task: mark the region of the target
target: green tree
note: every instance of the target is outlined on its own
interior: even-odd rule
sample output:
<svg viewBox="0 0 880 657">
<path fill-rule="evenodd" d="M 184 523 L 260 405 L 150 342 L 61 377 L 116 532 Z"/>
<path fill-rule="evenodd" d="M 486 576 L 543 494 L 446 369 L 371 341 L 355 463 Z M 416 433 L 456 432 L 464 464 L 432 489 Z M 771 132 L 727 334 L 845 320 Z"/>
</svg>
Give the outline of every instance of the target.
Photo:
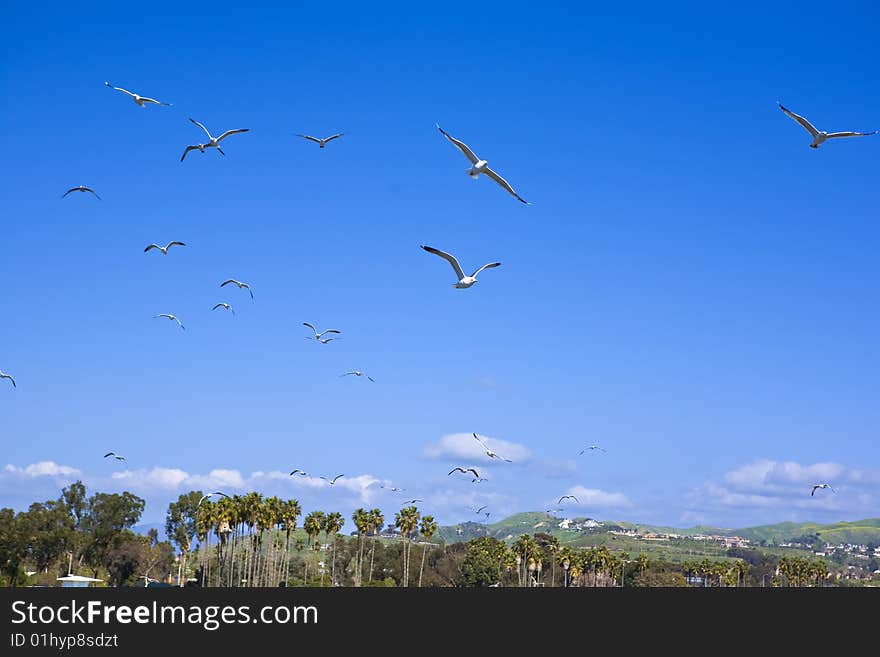
<svg viewBox="0 0 880 657">
<path fill-rule="evenodd" d="M 183 587 L 187 579 L 187 559 L 192 546 L 192 541 L 197 532 L 197 521 L 199 510 L 199 502 L 203 496 L 202 491 L 192 491 L 179 496 L 176 502 L 170 503 L 166 514 L 165 530 L 168 537 L 178 547 L 181 557 L 181 575 L 178 585 Z"/>
<path fill-rule="evenodd" d="M 336 549 L 336 540 L 337 534 L 343 526 L 345 521 L 342 515 L 337 512 L 332 512 L 327 514 L 324 520 L 324 528 L 325 532 L 331 540 L 331 549 L 332 553 L 331 560 L 331 586 L 335 586 L 335 571 Z"/>
<path fill-rule="evenodd" d="M 402 509 L 395 516 L 395 525 L 398 529 L 403 540 L 403 566 L 402 585 L 407 588 L 409 581 L 409 535 L 415 531 L 418 525 L 420 515 L 416 506 L 410 506 Z"/>
<path fill-rule="evenodd" d="M 438 525 L 433 516 L 427 515 L 422 517 L 420 526 L 419 527 L 419 533 L 425 542 L 419 573 L 418 587 L 421 587 L 426 554 L 428 546 L 428 542 L 438 529 Z"/>
</svg>

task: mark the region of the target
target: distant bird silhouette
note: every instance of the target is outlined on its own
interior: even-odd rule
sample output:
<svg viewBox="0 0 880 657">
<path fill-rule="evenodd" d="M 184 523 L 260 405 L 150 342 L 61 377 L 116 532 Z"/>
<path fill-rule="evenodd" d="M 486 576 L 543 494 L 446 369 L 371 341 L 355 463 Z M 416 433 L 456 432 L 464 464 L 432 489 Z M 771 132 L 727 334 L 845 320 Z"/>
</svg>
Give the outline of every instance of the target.
<svg viewBox="0 0 880 657">
<path fill-rule="evenodd" d="M 565 495 L 561 497 L 560 497 L 557 503 L 561 503 L 563 500 L 567 499 L 571 499 L 575 501 L 576 503 L 580 503 L 577 497 L 573 495 Z"/>
<path fill-rule="evenodd" d="M 419 502 L 423 502 L 425 500 L 419 499 L 411 499 L 413 500 L 408 500 L 401 503 L 402 504 L 414 504 Z"/>
<path fill-rule="evenodd" d="M 370 380 L 372 382 L 374 382 L 374 379 L 363 372 L 355 370 L 355 371 L 346 372 L 346 373 L 340 375 L 340 377 L 343 377 L 349 375 L 354 375 L 358 377 L 366 376 L 366 378 Z"/>
<path fill-rule="evenodd" d="M 249 284 L 233 279 L 229 279 L 221 283 L 220 287 L 223 287 L 229 284 L 234 284 L 240 289 L 247 289 L 249 292 L 252 300 L 254 297 L 252 290 Z"/>
<path fill-rule="evenodd" d="M 457 283 L 452 285 L 459 289 L 466 289 L 474 285 L 477 281 L 477 275 L 485 269 L 501 266 L 501 262 L 495 262 L 484 265 L 475 271 L 470 276 L 466 275 L 455 257 L 449 253 L 440 250 L 433 247 L 421 245 L 421 248 L 427 252 L 440 256 L 449 262 L 453 268 L 458 279 Z"/>
<path fill-rule="evenodd" d="M 125 457 L 117 454 L 111 451 L 104 455 L 104 458 L 113 457 L 117 460 L 122 461 L 126 461 Z"/>
<path fill-rule="evenodd" d="M 14 378 L 10 375 L 4 372 L 0 371 L 0 379 L 8 379 L 12 384 L 14 388 L 17 387 Z"/>
<path fill-rule="evenodd" d="M 210 498 L 210 497 L 218 495 L 223 497 L 230 498 L 227 494 L 219 491 L 215 491 L 207 494 L 202 497 L 198 502 L 197 507 L 201 505 L 204 501 Z"/>
<path fill-rule="evenodd" d="M 230 304 L 221 302 L 222 303 L 217 303 L 212 309 L 212 311 L 222 307 L 223 308 L 229 311 L 234 315 L 235 315 L 235 311 L 234 310 Z"/>
<path fill-rule="evenodd" d="M 590 445 L 579 452 L 579 455 L 583 455 L 586 451 L 590 450 L 591 451 L 599 450 L 604 452 L 608 452 L 605 449 L 597 445 Z"/>
<path fill-rule="evenodd" d="M 141 96 L 122 88 L 116 87 L 105 81 L 105 86 L 123 93 L 131 97 L 135 103 L 144 108 L 146 103 L 167 106 L 171 106 L 170 103 L 163 102 L 150 98 Z"/>
<path fill-rule="evenodd" d="M 334 485 L 338 479 L 344 476 L 345 475 L 341 474 L 335 477 L 331 480 L 325 477 L 321 476 L 320 478 L 325 480 L 326 482 L 327 480 L 330 485 Z"/>
<path fill-rule="evenodd" d="M 144 250 L 145 253 L 153 249 L 159 250 L 163 255 L 167 255 L 169 248 L 176 245 L 181 246 L 186 246 L 185 243 L 178 241 L 171 241 L 164 247 L 154 243 L 147 246 Z"/>
<path fill-rule="evenodd" d="M 474 438 L 481 444 L 486 452 L 487 456 L 491 458 L 495 458 L 503 460 L 507 462 L 512 462 L 511 460 L 506 458 L 502 457 L 493 451 L 478 437 L 476 433 L 473 433 Z"/>
<path fill-rule="evenodd" d="M 297 474 L 299 474 L 302 476 L 308 476 L 307 472 L 303 470 L 298 469 L 294 469 L 294 470 L 290 472 L 289 476 L 293 476 Z"/>
<path fill-rule="evenodd" d="M 100 197 L 92 188 L 82 185 L 68 189 L 63 195 L 62 198 L 66 197 L 71 193 L 75 191 L 92 193 L 94 196 L 100 200 Z"/>
<path fill-rule="evenodd" d="M 215 148 L 223 155 L 225 155 L 224 151 L 219 147 L 220 142 L 229 136 L 233 134 L 248 132 L 250 129 L 235 129 L 229 130 L 223 133 L 218 137 L 213 137 L 204 125 L 190 118 L 190 121 L 201 128 L 208 136 L 210 142 L 196 144 L 187 146 L 181 158 L 181 162 L 185 159 L 186 155 L 192 150 L 198 150 L 203 154 L 206 148 Z"/>
<path fill-rule="evenodd" d="M 182 330 L 185 330 L 185 328 L 180 321 L 175 315 L 165 313 L 161 313 L 153 318 L 166 318 L 172 321 L 176 321 Z"/>
<path fill-rule="evenodd" d="M 340 137 L 343 136 L 343 133 L 338 133 L 325 138 L 316 138 L 309 135 L 301 134 L 296 135 L 319 144 L 319 147 L 323 149 L 327 143 Z"/>
<path fill-rule="evenodd" d="M 471 468 L 455 467 L 448 474 L 448 476 L 452 474 L 457 471 L 461 472 L 465 474 L 469 472 L 473 473 L 474 476 L 473 483 L 482 479 L 479 474 L 475 468 Z"/>
</svg>

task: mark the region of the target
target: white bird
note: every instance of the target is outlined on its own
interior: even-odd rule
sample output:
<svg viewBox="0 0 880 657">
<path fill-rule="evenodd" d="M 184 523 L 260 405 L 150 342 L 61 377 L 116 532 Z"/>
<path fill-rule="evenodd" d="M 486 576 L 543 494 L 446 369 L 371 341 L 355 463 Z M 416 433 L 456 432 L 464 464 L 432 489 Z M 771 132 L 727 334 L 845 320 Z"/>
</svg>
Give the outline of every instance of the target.
<svg viewBox="0 0 880 657">
<path fill-rule="evenodd" d="M 473 433 L 474 438 L 482 445 L 485 450 L 487 455 L 491 458 L 497 458 L 503 460 L 507 462 L 512 462 L 511 460 L 506 458 L 502 457 L 493 451 L 478 437 L 476 433 Z"/>
<path fill-rule="evenodd" d="M 212 311 L 222 307 L 223 308 L 229 311 L 234 315 L 235 315 L 235 311 L 234 310 L 230 304 L 221 302 L 222 303 L 217 303 L 212 309 Z"/>
<path fill-rule="evenodd" d="M 254 297 L 252 290 L 249 284 L 232 279 L 229 279 L 220 284 L 221 287 L 225 286 L 228 284 L 233 284 L 237 285 L 239 289 L 247 289 L 249 292 L 252 300 Z"/>
<path fill-rule="evenodd" d="M 495 262 L 484 265 L 475 271 L 472 275 L 468 276 L 463 271 L 456 258 L 450 254 L 432 247 L 422 245 L 421 248 L 430 253 L 440 256 L 449 262 L 453 268 L 458 278 L 458 282 L 452 285 L 456 288 L 461 289 L 465 289 L 470 287 L 477 282 L 477 275 L 485 269 L 498 267 L 503 263 Z"/>
<path fill-rule="evenodd" d="M 135 103 L 144 108 L 146 103 L 168 106 L 172 105 L 169 103 L 163 102 L 150 98 L 141 96 L 122 88 L 116 87 L 105 81 L 105 85 L 110 88 L 121 92 L 131 97 Z"/>
<path fill-rule="evenodd" d="M 788 116 L 797 122 L 809 132 L 813 139 L 810 147 L 816 149 L 827 139 L 845 137 L 868 136 L 875 135 L 879 131 L 865 132 L 856 132 L 850 131 L 830 133 L 816 129 L 807 119 L 794 113 L 786 108 L 777 100 L 778 107 Z"/>
<path fill-rule="evenodd" d="M 597 445 L 590 445 L 579 452 L 579 455 L 583 455 L 587 450 L 592 450 L 590 451 L 599 450 L 604 452 L 608 452 L 605 449 Z"/>
<path fill-rule="evenodd" d="M 823 483 L 821 484 L 817 484 L 813 486 L 811 492 L 811 496 L 815 495 L 814 494 L 816 489 L 829 489 L 833 492 L 837 492 L 827 483 Z"/>
<path fill-rule="evenodd" d="M 308 476 L 307 472 L 299 469 L 293 469 L 295 470 L 291 471 L 289 476 L 293 476 L 297 474 L 299 474 L 302 476 Z"/>
<path fill-rule="evenodd" d="M 108 457 L 112 456 L 117 460 L 122 461 L 126 461 L 125 457 L 117 454 L 111 451 L 104 455 L 104 458 L 108 458 Z"/>
<path fill-rule="evenodd" d="M 573 495 L 565 495 L 561 497 L 560 497 L 557 503 L 561 504 L 563 500 L 567 499 L 571 499 L 578 503 L 579 503 L 579 501 L 577 497 Z"/>
<path fill-rule="evenodd" d="M 459 466 L 452 469 L 448 474 L 448 477 L 455 472 L 459 471 L 465 474 L 469 472 L 473 473 L 474 477 L 471 483 L 483 480 L 475 468 L 463 468 Z"/>
<path fill-rule="evenodd" d="M 198 503 L 197 507 L 199 506 L 206 500 L 213 496 L 218 495 L 229 498 L 227 494 L 219 491 L 215 491 L 207 494 L 202 497 Z"/>
<path fill-rule="evenodd" d="M 329 137 L 321 139 L 322 138 L 316 138 L 312 136 L 303 134 L 296 135 L 306 139 L 318 143 L 320 148 L 324 148 L 326 143 L 343 136 L 343 133 L 338 133 Z"/>
<path fill-rule="evenodd" d="M 153 317 L 156 318 L 168 318 L 169 320 L 176 321 L 182 330 L 185 330 L 185 328 L 177 317 L 171 314 L 164 313 Z"/>
<path fill-rule="evenodd" d="M 402 492 L 406 490 L 398 487 L 392 487 L 394 486 L 386 488 L 392 492 Z M 386 489 L 385 488 L 387 487 L 383 484 L 380 484 L 380 488 Z"/>
<path fill-rule="evenodd" d="M 354 375 L 358 377 L 364 376 L 372 382 L 374 382 L 373 378 L 360 371 L 355 371 L 347 372 L 339 376 L 342 377 L 349 375 Z"/>
<path fill-rule="evenodd" d="M 171 241 L 164 247 L 157 244 L 153 243 L 147 246 L 144 250 L 145 253 L 153 249 L 159 250 L 163 255 L 167 255 L 168 250 L 174 245 L 185 246 L 187 245 L 183 242 L 177 241 Z"/>
<path fill-rule="evenodd" d="M 2 371 L 0 371 L 0 379 L 6 379 L 10 380 L 14 388 L 17 387 L 14 378 L 10 375 Z"/>
<path fill-rule="evenodd" d="M 334 329 L 328 329 L 323 331 L 319 333 L 315 327 L 311 324 L 307 322 L 303 322 L 303 326 L 304 325 L 312 329 L 315 334 L 315 337 L 307 336 L 307 339 L 312 339 L 320 341 L 326 345 L 326 341 L 321 341 L 322 336 L 330 333 L 337 334 L 341 334 L 341 331 Z M 328 341 L 334 338 L 329 338 Z"/>
<path fill-rule="evenodd" d="M 213 137 L 204 125 L 190 118 L 190 121 L 201 128 L 207 135 L 209 139 L 209 143 L 203 143 L 187 146 L 181 158 L 181 163 L 189 151 L 198 149 L 203 154 L 206 148 L 216 148 L 221 154 L 225 155 L 224 151 L 219 147 L 220 142 L 227 137 L 233 134 L 248 132 L 250 129 L 236 129 L 228 130 L 217 137 Z"/>
<path fill-rule="evenodd" d="M 326 482 L 327 480 L 330 485 L 334 485 L 338 479 L 344 476 L 345 475 L 341 474 L 335 477 L 331 480 L 325 477 L 321 476 L 320 478 L 325 480 Z"/>
<path fill-rule="evenodd" d="M 488 176 L 504 188 L 509 193 L 524 204 L 530 204 L 518 195 L 507 181 L 494 171 L 488 167 L 487 161 L 478 158 L 468 146 L 459 140 L 454 138 L 437 125 L 438 130 L 453 144 L 463 153 L 472 164 L 472 166 L 467 172 L 472 179 L 476 180 L 480 174 L 484 174 Z"/>
<path fill-rule="evenodd" d="M 66 196 L 75 191 L 92 193 L 94 195 L 100 200 L 100 196 L 92 189 L 84 185 L 80 185 L 69 189 L 63 194 L 62 198 L 66 197 Z"/>
</svg>

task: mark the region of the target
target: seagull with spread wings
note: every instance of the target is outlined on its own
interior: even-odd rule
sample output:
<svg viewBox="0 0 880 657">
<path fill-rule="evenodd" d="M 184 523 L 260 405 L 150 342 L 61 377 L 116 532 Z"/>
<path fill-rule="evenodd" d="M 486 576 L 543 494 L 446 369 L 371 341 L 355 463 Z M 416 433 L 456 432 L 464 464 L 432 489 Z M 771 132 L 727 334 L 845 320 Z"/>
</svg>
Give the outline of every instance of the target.
<svg viewBox="0 0 880 657">
<path fill-rule="evenodd" d="M 469 472 L 473 473 L 474 477 L 471 482 L 483 481 L 478 472 L 475 468 L 465 468 L 458 466 L 451 470 L 448 474 L 448 477 L 455 472 L 458 471 L 466 475 Z"/>
<path fill-rule="evenodd" d="M 166 318 L 172 321 L 176 321 L 182 330 L 185 330 L 185 328 L 180 321 L 176 316 L 172 314 L 163 313 L 153 317 L 156 318 Z"/>
<path fill-rule="evenodd" d="M 163 102 L 150 98 L 141 96 L 122 88 L 114 86 L 105 80 L 105 86 L 123 93 L 131 97 L 135 103 L 141 107 L 145 107 L 147 103 L 152 104 L 166 106 L 171 106 L 170 103 Z"/>
<path fill-rule="evenodd" d="M 421 248 L 427 252 L 434 254 L 443 258 L 449 262 L 453 268 L 458 278 L 458 282 L 452 285 L 456 288 L 461 289 L 465 289 L 470 287 L 477 282 L 477 275 L 486 268 L 494 268 L 500 266 L 502 262 L 494 262 L 482 266 L 469 276 L 465 274 L 457 260 L 453 255 L 432 247 L 422 245 Z"/>
<path fill-rule="evenodd" d="M 235 311 L 234 310 L 230 304 L 224 302 L 220 302 L 215 305 L 212 309 L 212 311 L 217 309 L 220 308 L 224 308 L 224 309 L 229 311 L 234 315 L 235 315 Z"/>
<path fill-rule="evenodd" d="M 788 116 L 794 120 L 810 133 L 813 140 L 809 147 L 816 149 L 828 139 L 835 138 L 865 136 L 875 135 L 879 131 L 865 132 L 856 132 L 852 131 L 836 132 L 831 133 L 817 129 L 805 118 L 787 109 L 777 100 L 778 107 Z"/>
<path fill-rule="evenodd" d="M 117 454 L 116 453 L 111 451 L 112 452 L 105 453 L 104 458 L 113 457 L 117 460 L 120 461 L 126 461 L 125 457 Z"/>
<path fill-rule="evenodd" d="M 472 179 L 476 180 L 480 174 L 484 174 L 491 178 L 509 193 L 524 204 L 530 204 L 518 195 L 507 181 L 494 171 L 488 167 L 487 161 L 478 158 L 468 146 L 459 140 L 454 138 L 437 125 L 438 130 L 454 145 L 465 155 L 472 165 L 467 172 Z"/>
<path fill-rule="evenodd" d="M 234 284 L 240 289 L 247 289 L 249 292 L 252 300 L 254 297 L 250 284 L 246 283 L 233 279 L 229 279 L 221 283 L 220 287 L 223 287 L 229 284 Z"/>
<path fill-rule="evenodd" d="M 488 507 L 488 505 L 484 505 L 476 509 L 469 509 L 472 511 L 477 514 L 478 514 Z"/>
<path fill-rule="evenodd" d="M 91 188 L 83 185 L 78 185 L 80 186 L 73 187 L 69 189 L 63 194 L 62 199 L 75 191 L 87 193 L 92 193 L 99 200 L 101 200 L 100 196 Z"/>
<path fill-rule="evenodd" d="M 163 255 L 167 255 L 169 249 L 173 246 L 186 246 L 186 244 L 180 241 L 171 241 L 164 247 L 160 245 L 154 243 L 147 246 L 144 250 L 145 253 L 151 250 L 155 249 L 160 251 Z"/>
<path fill-rule="evenodd" d="M 198 502 L 197 507 L 199 506 L 206 500 L 213 496 L 217 496 L 217 495 L 228 498 L 230 497 L 226 494 L 220 491 L 216 491 L 207 494 L 202 497 Z"/>
<path fill-rule="evenodd" d="M 500 456 L 489 448 L 484 441 L 479 438 L 476 433 L 473 433 L 474 438 L 478 441 L 485 451 L 487 456 L 490 458 L 496 458 L 508 462 L 512 462 L 511 460 Z"/>
<path fill-rule="evenodd" d="M 420 502 L 424 502 L 424 500 L 420 499 L 410 499 L 412 500 L 408 500 L 401 503 L 402 505 L 419 503 Z"/>
<path fill-rule="evenodd" d="M 557 503 L 561 504 L 563 500 L 567 499 L 571 499 L 575 501 L 575 502 L 579 504 L 579 501 L 577 497 L 573 495 L 565 495 L 561 497 L 560 497 Z"/>
<path fill-rule="evenodd" d="M 333 478 L 332 480 L 322 476 L 320 478 L 325 480 L 326 482 L 327 480 L 330 485 L 334 485 L 338 479 L 344 476 L 345 475 L 341 474 Z"/>
<path fill-rule="evenodd" d="M 823 483 L 821 484 L 817 484 L 813 486 L 811 492 L 811 496 L 814 496 L 815 491 L 818 489 L 829 489 L 833 492 L 837 492 L 827 483 Z"/>
<path fill-rule="evenodd" d="M 12 384 L 14 388 L 17 387 L 16 383 L 13 377 L 10 375 L 2 371 L 0 371 L 0 379 L 8 379 Z"/>
<path fill-rule="evenodd" d="M 345 133 L 338 133 L 325 138 L 317 138 L 309 135 L 303 134 L 298 134 L 296 135 L 305 139 L 319 144 L 319 148 L 324 148 L 327 143 L 340 137 Z"/>
<path fill-rule="evenodd" d="M 355 370 L 356 371 L 352 371 L 339 375 L 342 377 L 349 375 L 354 375 L 360 377 L 364 376 L 372 382 L 375 380 L 361 371 Z"/>
<path fill-rule="evenodd" d="M 587 447 L 586 447 L 579 452 L 579 455 L 583 455 L 587 450 L 592 451 L 599 450 L 604 452 L 608 452 L 605 449 L 597 445 L 591 445 Z"/>
<path fill-rule="evenodd" d="M 315 327 L 311 324 L 307 322 L 303 322 L 303 326 L 304 325 L 312 329 L 314 333 L 314 337 L 310 336 L 304 336 L 308 339 L 312 339 L 324 344 L 337 338 L 327 338 L 321 339 L 326 334 L 341 334 L 341 331 L 334 329 L 327 329 L 319 333 Z"/>
<path fill-rule="evenodd" d="M 297 474 L 299 474 L 304 477 L 308 475 L 306 471 L 298 469 L 294 469 L 294 470 L 290 472 L 289 476 L 293 476 Z"/>
<path fill-rule="evenodd" d="M 201 128 L 208 136 L 209 142 L 192 145 L 187 146 L 181 158 L 181 162 L 185 159 L 186 155 L 192 150 L 198 150 L 203 154 L 206 148 L 216 148 L 223 156 L 225 153 L 219 145 L 221 141 L 231 135 L 241 133 L 247 132 L 251 129 L 234 129 L 228 130 L 217 137 L 213 137 L 204 125 L 190 117 L 190 121 Z"/>
</svg>

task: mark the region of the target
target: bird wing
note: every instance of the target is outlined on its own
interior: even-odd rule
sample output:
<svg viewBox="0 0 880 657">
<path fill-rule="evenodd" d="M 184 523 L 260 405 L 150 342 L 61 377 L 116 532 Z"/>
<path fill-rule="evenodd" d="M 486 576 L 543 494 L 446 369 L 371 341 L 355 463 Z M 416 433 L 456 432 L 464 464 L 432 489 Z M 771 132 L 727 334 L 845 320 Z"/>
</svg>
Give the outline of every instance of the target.
<svg viewBox="0 0 880 657">
<path fill-rule="evenodd" d="M 186 246 L 186 244 L 182 242 L 178 241 L 170 241 L 166 247 L 166 249 L 170 248 L 172 246 L 177 245 L 182 246 Z"/>
<path fill-rule="evenodd" d="M 162 250 L 160 246 L 154 243 L 152 244 L 151 244 L 147 247 L 144 250 L 145 253 L 152 249 L 158 249 Z"/>
<path fill-rule="evenodd" d="M 319 338 L 322 336 L 328 333 L 340 334 L 342 332 L 341 331 L 334 329 L 328 329 L 316 335 L 318 336 L 315 336 Z"/>
<path fill-rule="evenodd" d="M 352 375 L 357 374 L 354 372 L 347 372 L 345 373 L 340 375 L 340 377 L 342 377 L 348 375 Z"/>
<path fill-rule="evenodd" d="M 319 336 L 315 327 L 311 324 L 307 322 L 303 322 L 303 326 L 304 325 L 312 329 L 316 336 L 316 337 L 320 337 Z"/>
<path fill-rule="evenodd" d="M 480 439 L 477 435 L 476 433 L 473 433 L 474 438 L 488 451 L 491 451 L 485 443 L 485 442 Z"/>
<path fill-rule="evenodd" d="M 343 136 L 343 133 L 338 133 L 324 139 L 323 141 L 326 143 Z"/>
<path fill-rule="evenodd" d="M 62 198 L 66 197 L 68 195 L 74 191 L 78 191 L 79 188 L 77 187 L 67 190 L 63 195 Z"/>
<path fill-rule="evenodd" d="M 488 505 L 484 505 L 476 510 L 476 513 L 480 513 L 483 509 L 487 508 Z"/>
<path fill-rule="evenodd" d="M 490 168 L 486 167 L 482 172 L 498 183 L 512 195 L 524 204 L 529 204 L 528 202 L 517 194 L 506 180 Z"/>
<path fill-rule="evenodd" d="M 194 145 L 191 145 L 187 146 L 181 157 L 181 163 L 185 158 L 188 152 L 192 150 L 198 149 L 198 146 Z"/>
<path fill-rule="evenodd" d="M 830 133 L 826 135 L 826 138 L 853 137 L 860 136 L 868 136 L 872 135 L 877 134 L 877 131 L 868 132 L 868 133 L 849 131 L 841 132 Z"/>
<path fill-rule="evenodd" d="M 448 474 L 448 476 L 452 474 L 453 472 L 458 471 L 459 471 L 465 474 L 466 470 L 460 467 L 454 467 Z"/>
<path fill-rule="evenodd" d="M 154 99 L 145 97 L 141 97 L 141 101 L 165 106 L 171 106 L 171 104 Z"/>
<path fill-rule="evenodd" d="M 816 485 L 814 487 L 813 485 L 811 492 L 811 496 L 814 496 L 815 490 L 818 488 L 820 488 L 820 486 Z"/>
<path fill-rule="evenodd" d="M 495 263 L 490 263 L 483 266 L 476 270 L 471 276 L 476 277 L 479 273 L 485 269 L 490 268 L 499 267 L 502 263 L 500 262 L 493 262 Z"/>
<path fill-rule="evenodd" d="M 84 192 L 89 192 L 96 196 L 100 201 L 100 196 L 92 189 L 84 186 L 79 189 Z"/>
<path fill-rule="evenodd" d="M 222 282 L 220 286 L 222 287 L 228 284 L 232 283 L 237 285 L 240 283 L 239 282 L 233 279 L 229 279 L 223 282 Z"/>
<path fill-rule="evenodd" d="M 226 305 L 222 303 L 218 303 L 211 309 L 214 310 L 215 310 L 220 307 L 226 307 Z"/>
<path fill-rule="evenodd" d="M 299 136 L 303 138 L 320 144 L 321 140 L 312 136 L 303 134 L 297 134 L 297 136 Z"/>
<path fill-rule="evenodd" d="M 251 129 L 231 129 L 233 130 L 228 130 L 221 134 L 216 140 L 218 143 L 227 137 L 233 134 L 248 132 Z"/>
<path fill-rule="evenodd" d="M 128 95 L 132 97 L 136 97 L 136 94 L 122 88 L 116 87 L 105 81 L 105 85 L 115 90 L 119 91 Z"/>
<path fill-rule="evenodd" d="M 460 280 L 466 277 L 456 258 L 450 254 L 429 246 L 423 246 L 420 248 L 430 253 L 440 256 L 449 262 L 453 268 L 459 280 Z"/>
<path fill-rule="evenodd" d="M 291 471 L 289 476 L 292 476 L 301 471 L 298 470 L 300 469 L 296 469 L 292 471 Z"/>
<path fill-rule="evenodd" d="M 808 120 L 801 116 L 794 113 L 783 106 L 782 104 L 777 101 L 777 103 L 782 111 L 791 118 L 797 122 L 803 127 L 815 138 L 819 132 Z"/>
<path fill-rule="evenodd" d="M 115 453 L 113 452 L 109 452 L 103 456 L 106 458 L 110 456 L 115 456 Z"/>
<path fill-rule="evenodd" d="M 210 140 L 214 140 L 210 133 L 204 125 L 199 122 L 194 120 L 195 119 L 190 118 L 189 120 L 193 123 L 201 128 L 206 134 Z"/>
<path fill-rule="evenodd" d="M 344 474 L 340 474 L 333 478 L 332 482 L 330 483 L 335 483 L 338 479 L 344 476 Z"/>
<path fill-rule="evenodd" d="M 13 385 L 13 387 L 17 387 L 16 383 L 14 379 L 11 375 L 3 373 L 0 377 L 1 378 L 5 378 L 10 380 Z"/>
<path fill-rule="evenodd" d="M 369 376 L 367 376 L 368 380 L 372 382 L 375 382 L 373 378 Z"/>
<path fill-rule="evenodd" d="M 469 468 L 465 470 L 462 472 L 466 472 L 469 471 L 473 473 L 475 477 L 479 479 L 480 477 L 478 472 L 473 468 Z"/>
<path fill-rule="evenodd" d="M 476 164 L 479 160 L 479 159 L 468 146 L 459 140 L 456 139 L 450 135 L 437 125 L 438 130 L 452 143 L 467 157 L 472 164 Z"/>
<path fill-rule="evenodd" d="M 158 318 L 162 317 L 172 319 L 176 319 L 173 315 L 167 314 L 160 314 L 154 317 Z"/>
</svg>

